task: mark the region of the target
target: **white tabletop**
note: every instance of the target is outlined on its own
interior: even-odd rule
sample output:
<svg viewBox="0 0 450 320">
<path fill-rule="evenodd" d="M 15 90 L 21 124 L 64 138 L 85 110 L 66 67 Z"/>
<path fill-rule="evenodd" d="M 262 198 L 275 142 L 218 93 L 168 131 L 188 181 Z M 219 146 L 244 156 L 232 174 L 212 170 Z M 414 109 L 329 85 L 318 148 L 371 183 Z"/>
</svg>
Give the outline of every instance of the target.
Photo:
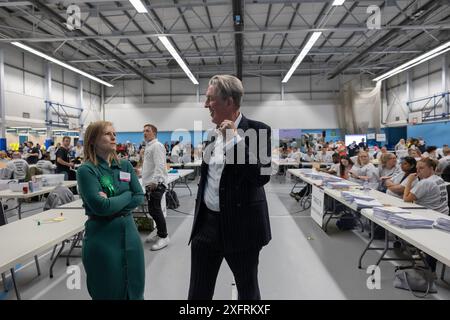
<svg viewBox="0 0 450 320">
<path fill-rule="evenodd" d="M 83 208 L 83 202 L 81 198 L 80 199 L 70 202 L 58 207 L 58 209 L 61 208 L 61 209 L 68 208 L 72 209 L 76 208 L 80 208 L 79 209 Z"/>
<path fill-rule="evenodd" d="M 177 172 L 175 173 L 168 173 L 168 184 L 170 184 L 181 178 L 182 178 L 194 172 L 194 170 L 192 169 L 177 169 Z M 142 184 L 142 178 L 139 178 L 139 181 L 142 187 L 144 188 L 144 186 Z"/>
<path fill-rule="evenodd" d="M 29 192 L 25 194 L 24 195 L 22 191 L 18 192 L 16 192 L 9 190 L 10 189 L 0 191 L 0 198 L 10 198 L 23 199 L 30 198 L 35 196 L 44 194 L 49 193 L 54 190 L 56 186 L 49 186 L 47 187 L 43 187 L 39 190 L 34 192 Z M 77 186 L 77 181 L 73 180 L 69 180 L 71 181 L 63 181 L 62 185 L 69 188 Z"/>
<path fill-rule="evenodd" d="M 276 165 L 277 166 L 285 166 L 294 165 L 298 166 L 299 164 L 299 162 L 294 159 L 272 159 L 272 163 Z"/>
<path fill-rule="evenodd" d="M 200 167 L 202 163 L 202 161 L 201 160 L 197 160 L 197 161 L 185 163 L 169 163 L 170 167 L 179 167 L 183 166 L 186 167 Z"/>
<path fill-rule="evenodd" d="M 87 219 L 84 209 L 73 210 L 52 209 L 5 225 L 0 227 L 0 273 L 15 267 L 16 264 L 25 262 L 31 259 L 36 255 L 73 236 L 84 229 L 84 224 Z M 63 212 L 64 221 L 58 222 L 47 222 L 46 219 L 60 217 L 61 212 Z M 36 221 L 41 221 L 40 226 Z"/>
<path fill-rule="evenodd" d="M 373 216 L 373 209 L 362 209 L 361 214 L 363 215 L 385 229 L 401 238 L 417 248 L 432 256 L 446 265 L 450 265 L 450 233 L 437 229 L 404 229 L 393 225 L 386 221 L 377 218 Z M 440 217 L 448 217 L 440 213 L 432 210 L 422 209 L 410 210 L 422 216 L 427 216 L 434 220 Z"/>
<path fill-rule="evenodd" d="M 376 190 L 371 189 L 366 193 L 360 190 L 362 185 L 347 180 L 343 180 L 350 185 L 349 186 L 348 190 L 356 192 L 360 192 L 372 197 L 377 200 L 384 205 L 391 206 L 395 206 L 405 208 L 419 208 L 422 207 L 413 203 L 405 202 L 401 199 Z M 355 203 L 351 203 L 345 200 L 341 194 L 341 190 L 328 188 L 323 188 L 325 193 L 329 196 L 340 202 L 344 204 L 350 208 L 356 211 L 357 208 Z M 314 180 L 303 175 L 304 170 L 300 169 L 289 169 L 288 172 L 300 178 L 304 181 L 309 184 L 313 184 L 317 186 L 322 186 L 322 180 Z M 316 174 L 326 176 L 333 176 L 323 172 L 313 172 Z"/>
</svg>

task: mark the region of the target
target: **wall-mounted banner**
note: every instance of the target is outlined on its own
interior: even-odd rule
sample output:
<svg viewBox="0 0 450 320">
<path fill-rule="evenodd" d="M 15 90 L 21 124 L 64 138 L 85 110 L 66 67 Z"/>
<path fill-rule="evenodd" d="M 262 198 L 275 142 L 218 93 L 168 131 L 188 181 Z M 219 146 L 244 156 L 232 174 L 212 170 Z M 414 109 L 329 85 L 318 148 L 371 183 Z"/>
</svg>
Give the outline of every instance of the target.
<svg viewBox="0 0 450 320">
<path fill-rule="evenodd" d="M 386 140 L 386 135 L 384 134 L 377 134 L 376 137 L 376 141 L 381 142 L 387 141 Z"/>
</svg>

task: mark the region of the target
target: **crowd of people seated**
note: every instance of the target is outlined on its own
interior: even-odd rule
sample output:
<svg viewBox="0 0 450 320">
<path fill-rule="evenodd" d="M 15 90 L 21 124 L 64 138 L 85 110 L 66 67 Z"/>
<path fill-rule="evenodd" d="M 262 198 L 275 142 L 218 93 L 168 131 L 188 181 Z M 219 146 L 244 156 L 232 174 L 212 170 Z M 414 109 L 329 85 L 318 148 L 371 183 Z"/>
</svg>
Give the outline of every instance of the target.
<svg viewBox="0 0 450 320">
<path fill-rule="evenodd" d="M 19 181 L 28 181 L 32 175 L 41 174 L 54 174 L 52 173 L 64 174 L 66 180 L 75 180 L 75 173 L 70 170 L 74 168 L 76 164 L 81 164 L 83 157 L 83 146 L 80 141 L 74 146 L 70 144 L 72 138 L 68 137 L 63 137 L 63 142 L 56 145 L 52 141 L 47 149 L 42 145 L 28 141 L 21 144 L 14 150 L 10 149 L 6 151 L 0 151 L 0 179 L 16 179 Z"/>
<path fill-rule="evenodd" d="M 448 194 L 450 189 L 443 181 L 450 182 L 450 148 L 446 144 L 439 148 L 435 146 L 427 146 L 423 138 L 410 138 L 406 140 L 402 139 L 395 145 L 394 151 L 388 151 L 386 146 L 369 150 L 364 140 L 359 143 L 353 142 L 343 150 L 343 141 L 322 143 L 316 148 L 310 146 L 303 149 L 307 151 L 303 154 L 298 147 L 291 148 L 285 145 L 276 151 L 280 157 L 293 158 L 303 162 L 312 162 L 317 161 L 321 162 L 332 163 L 325 171 L 343 178 L 402 199 L 409 202 L 414 201 L 430 209 L 436 210 L 444 214 L 449 214 Z M 296 199 L 300 199 L 300 192 L 290 194 Z"/>
</svg>

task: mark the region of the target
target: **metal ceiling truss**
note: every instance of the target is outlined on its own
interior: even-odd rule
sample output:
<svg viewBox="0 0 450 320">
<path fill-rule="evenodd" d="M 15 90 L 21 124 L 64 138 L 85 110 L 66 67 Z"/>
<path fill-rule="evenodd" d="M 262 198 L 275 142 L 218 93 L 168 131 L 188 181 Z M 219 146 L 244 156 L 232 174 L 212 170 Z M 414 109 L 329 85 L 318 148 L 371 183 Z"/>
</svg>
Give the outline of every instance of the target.
<svg viewBox="0 0 450 320">
<path fill-rule="evenodd" d="M 371 74 L 380 73 L 394 66 L 395 62 L 407 60 L 450 38 L 450 1 L 430 0 L 391 1 L 373 0 L 346 1 L 341 7 L 331 7 L 331 0 L 294 0 L 290 1 L 268 0 L 192 0 L 188 1 L 172 0 L 142 0 L 149 10 L 149 14 L 138 14 L 128 0 L 31 0 L 0 2 L 0 33 L 5 37 L 0 42 L 22 41 L 44 51 L 53 53 L 57 58 L 79 66 L 83 70 L 95 72 L 95 76 L 143 78 L 153 84 L 151 77 L 182 77 L 181 69 L 172 65 L 173 57 L 161 46 L 157 37 L 163 34 L 169 37 L 174 46 L 194 74 L 208 76 L 219 71 L 234 73 L 238 76 L 253 74 L 285 74 L 312 32 L 323 31 L 322 36 L 295 73 L 316 72 L 326 73 L 329 80 L 342 73 L 366 72 Z M 368 30 L 364 20 L 369 16 L 363 14 L 368 5 L 376 4 L 391 17 L 379 30 Z M 67 6 L 73 3 L 79 5 L 84 18 L 81 30 L 68 31 L 64 26 Z M 323 20 L 334 21 L 323 26 Z M 311 65 L 311 61 L 319 64 L 320 68 Z"/>
</svg>

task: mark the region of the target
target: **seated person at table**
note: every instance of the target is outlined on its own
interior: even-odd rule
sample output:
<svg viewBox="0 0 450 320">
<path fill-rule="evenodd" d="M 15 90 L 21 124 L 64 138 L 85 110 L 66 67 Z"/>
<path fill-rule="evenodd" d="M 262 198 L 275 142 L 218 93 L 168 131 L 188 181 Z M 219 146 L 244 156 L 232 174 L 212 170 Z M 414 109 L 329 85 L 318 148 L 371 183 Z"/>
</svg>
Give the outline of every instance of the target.
<svg viewBox="0 0 450 320">
<path fill-rule="evenodd" d="M 310 147 L 309 147 L 306 154 L 303 154 L 302 159 L 303 161 L 308 162 L 312 162 L 316 161 L 316 158 L 314 154 L 314 149 Z"/>
<path fill-rule="evenodd" d="M 435 146 L 428 146 L 426 149 L 426 153 L 425 151 L 422 155 L 422 158 L 430 158 L 434 160 L 437 160 L 438 158 L 437 151 L 437 147 Z"/>
<path fill-rule="evenodd" d="M 448 216 L 449 212 L 448 201 L 448 196 L 444 180 L 435 174 L 435 170 L 438 162 L 429 158 L 421 159 L 417 164 L 417 173 L 409 175 L 405 188 L 403 198 L 404 202 L 414 202 L 417 204 L 442 213 Z M 415 180 L 420 179 L 414 187 L 412 185 Z"/>
<path fill-rule="evenodd" d="M 340 162 L 340 158 L 338 153 L 334 153 L 332 156 L 332 163 L 333 163 L 329 169 L 322 170 L 330 174 L 337 174 L 339 171 Z"/>
<path fill-rule="evenodd" d="M 409 150 L 408 148 L 408 154 L 409 156 L 414 158 L 416 161 L 420 161 L 422 159 L 421 154 L 419 150 L 414 148 L 410 148 Z"/>
<path fill-rule="evenodd" d="M 416 166 L 417 162 L 414 158 L 408 156 L 403 159 L 400 166 L 402 171 L 395 175 L 385 181 L 385 185 L 387 189 L 386 194 L 400 198 L 403 198 L 404 189 L 407 182 L 407 178 L 409 175 L 417 172 Z M 413 184 L 414 187 L 417 182 L 417 179 Z"/>
<path fill-rule="evenodd" d="M 447 190 L 444 182 L 439 176 L 435 175 L 435 170 L 437 165 L 437 161 L 429 158 L 421 159 L 417 164 L 417 174 L 410 174 L 407 180 L 404 192 L 403 199 L 406 202 L 414 202 L 417 204 L 444 214 L 449 215 L 448 198 Z M 436 264 L 437 260 L 429 255 L 425 255 L 428 264 L 432 272 L 436 272 Z M 413 182 L 417 180 L 417 176 L 420 180 L 413 187 Z"/>
<path fill-rule="evenodd" d="M 19 152 L 14 152 L 12 156 L 13 159 L 8 162 L 7 167 L 9 169 L 13 172 L 13 179 L 17 179 L 20 181 L 24 181 L 27 175 L 27 174 L 29 167 L 28 163 L 24 160 Z"/>
<path fill-rule="evenodd" d="M 51 154 L 47 153 L 43 156 L 43 159 L 38 161 L 36 165 L 36 166 L 42 173 L 43 174 L 53 174 L 56 167 L 56 165 L 53 165 L 51 161 L 50 160 L 50 155 Z"/>
<path fill-rule="evenodd" d="M 383 154 L 387 154 L 388 152 L 386 147 L 384 146 L 375 154 L 377 155 L 374 155 L 376 159 L 380 161 L 380 159 Z"/>
<path fill-rule="evenodd" d="M 450 148 L 447 147 L 443 149 L 443 156 L 439 161 L 436 171 L 436 174 L 441 175 L 445 168 L 450 165 Z"/>
<path fill-rule="evenodd" d="M 297 162 L 300 162 L 301 156 L 302 158 L 302 153 L 299 151 L 297 147 L 293 147 L 292 150 L 292 151 L 288 156 L 287 158 L 289 159 L 293 159 Z"/>
<path fill-rule="evenodd" d="M 380 164 L 378 168 L 379 170 L 380 183 L 379 188 L 380 191 L 385 192 L 386 190 L 385 181 L 390 178 L 400 173 L 401 171 L 400 167 L 397 164 L 397 159 L 396 155 L 390 153 L 386 153 L 381 156 L 380 160 Z"/>
<path fill-rule="evenodd" d="M 324 147 L 323 147 L 319 153 L 316 156 L 317 161 L 325 163 L 329 163 L 332 162 L 332 152 L 328 151 L 328 149 Z"/>
<path fill-rule="evenodd" d="M 354 163 L 353 162 L 349 156 L 345 156 L 340 158 L 340 162 L 338 167 L 337 176 L 338 176 L 344 179 L 349 179 L 349 173 L 353 167 Z"/>
<path fill-rule="evenodd" d="M 378 188 L 379 175 L 378 174 L 378 169 L 370 162 L 368 153 L 364 151 L 359 151 L 357 160 L 355 164 L 349 172 L 350 176 L 349 180 L 362 184 L 368 182 L 369 187 L 376 189 Z"/>
</svg>

